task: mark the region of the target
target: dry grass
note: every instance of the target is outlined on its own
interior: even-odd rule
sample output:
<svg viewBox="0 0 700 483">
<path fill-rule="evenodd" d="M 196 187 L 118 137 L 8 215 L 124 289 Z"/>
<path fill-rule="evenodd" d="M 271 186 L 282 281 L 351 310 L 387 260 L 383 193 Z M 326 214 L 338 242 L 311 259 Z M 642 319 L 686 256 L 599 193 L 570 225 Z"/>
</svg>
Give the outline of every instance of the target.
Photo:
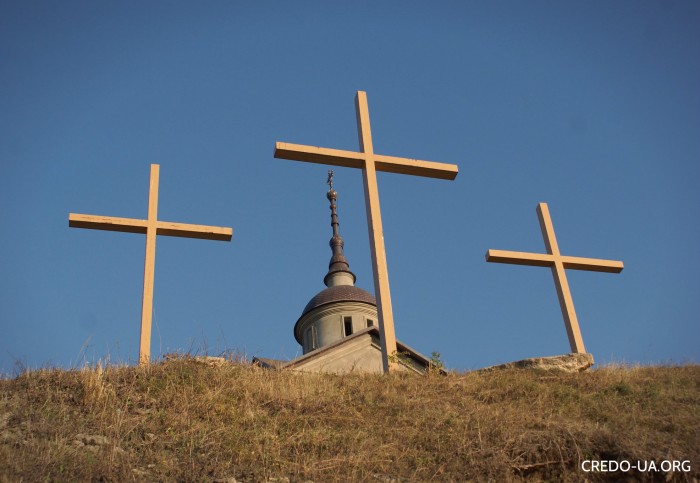
<svg viewBox="0 0 700 483">
<path fill-rule="evenodd" d="M 552 375 L 528 370 L 418 377 L 414 376 L 326 375 L 268 371 L 242 364 L 212 367 L 184 358 L 142 368 L 126 367 L 92 368 L 72 371 L 46 370 L 25 373 L 11 380 L 0 380 L 0 481 L 214 481 L 229 478 L 247 481 L 446 481 L 509 481 L 521 479 L 567 481 L 618 479 L 622 474 L 582 473 L 579 465 L 584 459 L 629 460 L 691 460 L 692 472 L 673 475 L 631 472 L 624 476 L 633 479 L 692 481 L 700 477 L 700 366 L 611 368 L 570 375 Z"/>
</svg>

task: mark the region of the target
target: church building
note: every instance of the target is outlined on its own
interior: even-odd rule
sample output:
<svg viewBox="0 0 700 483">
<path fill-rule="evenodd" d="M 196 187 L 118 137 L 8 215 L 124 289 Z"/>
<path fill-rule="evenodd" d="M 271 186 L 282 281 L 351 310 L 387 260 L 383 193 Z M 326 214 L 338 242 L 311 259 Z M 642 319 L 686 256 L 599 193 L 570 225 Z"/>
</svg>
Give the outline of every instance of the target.
<svg viewBox="0 0 700 483">
<path fill-rule="evenodd" d="M 301 346 L 304 355 L 289 361 L 285 361 L 255 357 L 252 362 L 266 368 L 284 369 L 311 372 L 345 373 L 349 372 L 382 373 L 383 369 L 379 336 L 377 307 L 375 297 L 364 289 L 355 286 L 356 279 L 343 252 L 344 242 L 339 233 L 339 223 L 337 211 L 337 191 L 332 188 L 332 171 L 329 172 L 327 197 L 330 203 L 332 234 L 330 241 L 332 254 L 327 272 L 323 280 L 326 287 L 311 298 L 302 311 L 293 328 L 294 337 Z M 428 369 L 430 362 L 425 356 L 397 340 L 397 358 L 400 370 L 423 373 Z"/>
</svg>

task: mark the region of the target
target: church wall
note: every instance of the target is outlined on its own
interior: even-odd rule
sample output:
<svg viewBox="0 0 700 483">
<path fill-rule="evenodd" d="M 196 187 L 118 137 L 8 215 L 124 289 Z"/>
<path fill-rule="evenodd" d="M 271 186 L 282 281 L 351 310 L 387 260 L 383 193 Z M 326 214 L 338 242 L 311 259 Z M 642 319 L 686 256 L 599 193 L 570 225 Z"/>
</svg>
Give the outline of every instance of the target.
<svg viewBox="0 0 700 483">
<path fill-rule="evenodd" d="M 371 333 L 366 333 L 354 337 L 327 350 L 322 350 L 305 358 L 302 355 L 302 359 L 289 367 L 293 370 L 307 372 L 324 372 L 341 374 L 350 372 L 371 373 L 383 373 L 383 368 L 381 352 L 377 338 Z M 400 364 L 396 370 L 421 374 L 425 372 L 425 368 L 408 356 L 404 361 L 408 366 Z"/>
<path fill-rule="evenodd" d="M 349 342 L 311 359 L 294 366 L 292 369 L 307 372 L 319 372 L 342 373 L 352 372 L 373 373 L 383 373 L 381 353 L 372 343 L 371 335 L 367 334 L 359 337 Z"/>
</svg>

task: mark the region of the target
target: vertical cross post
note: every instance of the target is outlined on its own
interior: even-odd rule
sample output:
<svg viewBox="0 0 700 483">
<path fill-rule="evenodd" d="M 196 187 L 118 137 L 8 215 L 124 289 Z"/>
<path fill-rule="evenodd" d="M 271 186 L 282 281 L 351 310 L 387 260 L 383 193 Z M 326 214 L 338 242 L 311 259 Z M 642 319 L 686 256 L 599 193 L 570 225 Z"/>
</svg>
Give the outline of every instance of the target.
<svg viewBox="0 0 700 483">
<path fill-rule="evenodd" d="M 388 357 L 396 355 L 397 349 L 387 265 L 376 172 L 366 93 L 360 90 L 356 97 L 356 113 L 360 151 L 364 153 L 365 157 L 364 169 L 362 170 L 366 212 L 370 242 L 370 247 L 374 279 L 374 289 L 377 302 L 379 329 L 381 336 L 382 359 L 385 373 L 395 368 L 398 363 L 396 357 Z"/>
<path fill-rule="evenodd" d="M 553 256 L 554 261 L 551 267 L 552 274 L 560 304 L 560 307 L 564 320 L 568 338 L 572 352 L 577 353 L 586 353 L 581 333 L 580 328 L 567 278 L 563 261 L 561 256 L 548 207 L 546 203 L 540 203 L 537 208 L 537 213 L 539 222 L 547 253 Z"/>
<path fill-rule="evenodd" d="M 457 176 L 459 168 L 455 165 L 375 154 L 373 148 L 366 93 L 358 90 L 355 101 L 356 115 L 360 152 L 341 150 L 278 142 L 275 148 L 275 158 L 362 169 L 369 237 L 372 260 L 375 294 L 377 302 L 380 339 L 384 372 L 388 372 L 396 366 L 396 341 L 388 277 L 388 273 L 376 175 L 376 171 L 381 171 L 452 180 Z"/>
<path fill-rule="evenodd" d="M 139 353 L 139 364 L 147 364 L 150 360 L 151 334 L 154 280 L 155 270 L 155 257 L 158 201 L 159 179 L 159 165 L 152 164 L 150 172 L 147 226 L 146 231 L 146 239 L 143 288 L 140 338 Z"/>
</svg>

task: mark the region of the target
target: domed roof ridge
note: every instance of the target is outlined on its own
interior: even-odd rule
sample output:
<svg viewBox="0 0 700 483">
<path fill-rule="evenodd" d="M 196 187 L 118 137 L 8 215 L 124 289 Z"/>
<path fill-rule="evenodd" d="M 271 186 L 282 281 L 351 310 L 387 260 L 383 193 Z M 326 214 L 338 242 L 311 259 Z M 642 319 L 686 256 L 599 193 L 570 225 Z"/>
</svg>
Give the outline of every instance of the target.
<svg viewBox="0 0 700 483">
<path fill-rule="evenodd" d="M 300 318 L 316 308 L 325 305 L 336 302 L 360 302 L 369 304 L 376 307 L 376 299 L 372 294 L 361 288 L 351 285 L 338 285 L 326 288 L 315 295 L 307 304 L 303 310 Z"/>
</svg>

